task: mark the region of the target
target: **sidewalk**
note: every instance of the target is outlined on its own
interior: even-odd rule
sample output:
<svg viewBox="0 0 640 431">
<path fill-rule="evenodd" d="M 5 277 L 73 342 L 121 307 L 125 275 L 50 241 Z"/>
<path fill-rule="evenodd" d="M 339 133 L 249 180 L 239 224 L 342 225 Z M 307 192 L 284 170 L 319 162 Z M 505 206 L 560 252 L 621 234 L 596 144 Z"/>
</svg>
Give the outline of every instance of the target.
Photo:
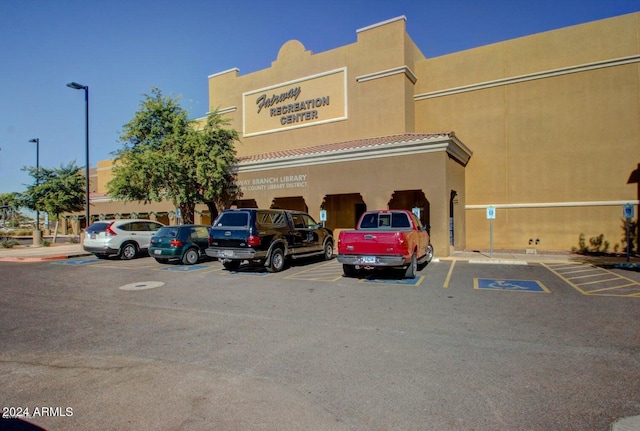
<svg viewBox="0 0 640 431">
<path fill-rule="evenodd" d="M 84 251 L 80 243 L 61 243 L 48 246 L 43 246 L 35 247 L 31 245 L 25 246 L 15 246 L 12 248 L 0 248 L 0 261 L 9 262 L 23 262 L 49 260 L 58 260 L 81 256 L 87 256 L 92 254 Z"/>
<path fill-rule="evenodd" d="M 435 256 L 434 261 L 448 261 L 461 260 L 473 263 L 523 265 L 535 263 L 557 263 L 562 262 L 585 263 L 602 266 L 626 265 L 626 256 L 598 256 L 582 255 L 571 253 L 548 253 L 528 254 L 523 251 L 495 251 L 491 254 L 488 250 L 469 251 L 454 251 L 450 256 L 442 257 Z M 58 243 L 53 245 L 35 247 L 31 245 L 23 245 L 10 248 L 0 248 L 0 262 L 26 262 L 48 260 L 59 260 L 82 256 L 92 256 L 92 254 L 84 251 L 80 243 Z M 640 258 L 631 256 L 630 263 L 633 268 L 640 269 Z"/>
</svg>

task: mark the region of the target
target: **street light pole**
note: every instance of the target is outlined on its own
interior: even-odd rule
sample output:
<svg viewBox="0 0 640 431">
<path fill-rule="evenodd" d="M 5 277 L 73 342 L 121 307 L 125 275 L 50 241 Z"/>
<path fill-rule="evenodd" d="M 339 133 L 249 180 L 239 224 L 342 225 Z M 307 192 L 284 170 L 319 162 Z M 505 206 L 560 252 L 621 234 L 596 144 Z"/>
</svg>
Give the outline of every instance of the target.
<svg viewBox="0 0 640 431">
<path fill-rule="evenodd" d="M 36 205 L 36 224 L 35 229 L 33 233 L 33 245 L 36 246 L 40 245 L 41 241 L 41 238 L 39 226 L 39 211 L 37 207 L 37 202 Z M 31 143 L 36 143 L 36 186 L 39 186 L 39 138 L 35 138 L 28 141 Z"/>
<path fill-rule="evenodd" d="M 86 155 L 85 174 L 86 178 L 85 203 L 85 222 L 86 224 L 85 229 L 89 227 L 90 223 L 89 192 L 90 194 L 89 167 L 89 87 L 75 82 L 72 82 L 65 85 L 71 88 L 85 91 L 85 149 Z"/>
</svg>

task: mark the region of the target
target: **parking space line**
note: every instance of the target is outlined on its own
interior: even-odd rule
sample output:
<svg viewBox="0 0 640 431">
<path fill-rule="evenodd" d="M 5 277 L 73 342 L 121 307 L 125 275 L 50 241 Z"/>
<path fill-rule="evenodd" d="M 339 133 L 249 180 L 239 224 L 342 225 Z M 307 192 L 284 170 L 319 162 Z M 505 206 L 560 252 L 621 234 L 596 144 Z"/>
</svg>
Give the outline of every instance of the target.
<svg viewBox="0 0 640 431">
<path fill-rule="evenodd" d="M 630 283 L 632 284 L 620 285 L 622 286 L 617 286 L 606 288 L 599 289 L 590 291 L 590 293 L 602 292 L 605 291 L 617 289 L 620 289 L 624 287 L 634 286 L 636 284 Z M 640 292 L 636 294 L 628 295 L 629 296 L 633 296 L 640 295 Z"/>
<path fill-rule="evenodd" d="M 330 261 L 323 264 L 305 269 L 285 277 L 285 279 L 296 279 L 312 281 L 326 281 L 331 282 L 339 280 L 343 277 L 341 273 L 336 277 L 336 266 L 334 261 Z"/>
<path fill-rule="evenodd" d="M 609 279 L 604 279 L 587 282 L 583 283 L 579 283 L 579 285 L 583 286 L 600 283 L 603 283 L 611 281 L 616 281 L 620 279 L 618 278 L 607 278 Z M 604 276 L 606 275 L 601 275 Z"/>
<path fill-rule="evenodd" d="M 210 273 L 223 271 L 221 270 L 224 268 L 220 267 L 210 267 L 209 265 L 208 269 L 203 270 L 202 273 Z"/>
<path fill-rule="evenodd" d="M 448 288 L 449 286 L 453 271 L 456 262 L 454 259 L 450 267 L 444 283 L 443 288 Z"/>
<path fill-rule="evenodd" d="M 96 266 L 98 268 L 118 269 L 121 270 L 135 270 L 151 268 L 155 265 L 132 266 L 128 266 L 125 264 L 121 265 L 117 265 L 106 263 L 105 264 L 101 264 Z"/>
<path fill-rule="evenodd" d="M 633 297 L 640 297 L 640 282 L 634 280 L 623 276 L 609 270 L 588 264 L 582 264 L 558 265 L 541 263 L 541 264 L 576 290 L 583 295 L 604 296 Z M 595 280 L 587 281 L 581 281 L 579 279 L 594 278 L 597 277 L 607 277 Z M 576 276 L 571 275 L 586 272 L 592 273 L 590 275 Z M 616 282 L 625 283 L 613 286 L 611 284 Z M 606 286 L 607 282 L 610 285 Z"/>
<path fill-rule="evenodd" d="M 585 267 L 587 268 L 582 268 L 578 270 L 574 271 L 564 271 L 563 274 L 577 274 L 587 272 L 594 272 L 592 271 L 596 268 L 590 267 Z"/>
</svg>

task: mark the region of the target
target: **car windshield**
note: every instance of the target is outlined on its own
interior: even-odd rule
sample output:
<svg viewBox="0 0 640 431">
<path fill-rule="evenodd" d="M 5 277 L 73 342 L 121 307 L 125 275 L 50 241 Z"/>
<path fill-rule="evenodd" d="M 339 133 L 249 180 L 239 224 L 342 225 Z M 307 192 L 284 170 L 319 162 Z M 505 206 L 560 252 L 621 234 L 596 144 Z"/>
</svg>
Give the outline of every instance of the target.
<svg viewBox="0 0 640 431">
<path fill-rule="evenodd" d="M 86 232 L 92 233 L 96 233 L 105 232 L 107 228 L 110 224 L 110 222 L 97 222 L 88 227 Z"/>
<path fill-rule="evenodd" d="M 219 218 L 215 222 L 214 227 L 243 227 L 248 226 L 249 222 L 249 212 L 237 212 L 233 211 L 231 212 L 226 212 L 221 214 Z"/>
<path fill-rule="evenodd" d="M 165 238 L 176 238 L 178 234 L 178 230 L 180 230 L 176 227 L 161 227 L 155 234 L 156 237 Z"/>
<path fill-rule="evenodd" d="M 402 213 L 372 213 L 365 215 L 360 224 L 360 228 L 366 229 L 389 228 L 407 228 L 411 226 L 406 214 Z"/>
</svg>

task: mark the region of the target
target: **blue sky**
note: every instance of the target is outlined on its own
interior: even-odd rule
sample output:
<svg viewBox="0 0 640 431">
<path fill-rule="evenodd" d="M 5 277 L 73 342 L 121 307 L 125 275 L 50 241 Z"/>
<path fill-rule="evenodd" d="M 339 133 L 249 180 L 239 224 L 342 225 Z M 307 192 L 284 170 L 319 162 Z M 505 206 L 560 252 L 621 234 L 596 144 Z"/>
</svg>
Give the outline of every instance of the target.
<svg viewBox="0 0 640 431">
<path fill-rule="evenodd" d="M 356 30 L 398 16 L 406 16 L 408 33 L 427 57 L 433 57 L 532 34 L 628 13 L 640 11 L 640 0 L 321 0 L 317 1 L 195 0 L 0 0 L 0 193 L 24 191 L 27 184 L 33 181 L 21 168 L 36 165 L 36 144 L 27 142 L 33 138 L 40 138 L 40 165 L 51 169 L 73 161 L 81 168 L 85 163 L 84 92 L 67 88 L 66 83 L 73 81 L 89 86 L 90 104 L 90 166 L 95 167 L 98 161 L 112 158 L 112 152 L 122 147 L 118 140 L 122 126 L 132 118 L 144 94 L 156 85 L 166 95 L 181 97 L 181 105 L 195 118 L 205 116 L 208 109 L 207 76 L 236 66 L 244 74 L 270 67 L 282 45 L 294 38 L 315 54 L 356 42 Z"/>
</svg>

